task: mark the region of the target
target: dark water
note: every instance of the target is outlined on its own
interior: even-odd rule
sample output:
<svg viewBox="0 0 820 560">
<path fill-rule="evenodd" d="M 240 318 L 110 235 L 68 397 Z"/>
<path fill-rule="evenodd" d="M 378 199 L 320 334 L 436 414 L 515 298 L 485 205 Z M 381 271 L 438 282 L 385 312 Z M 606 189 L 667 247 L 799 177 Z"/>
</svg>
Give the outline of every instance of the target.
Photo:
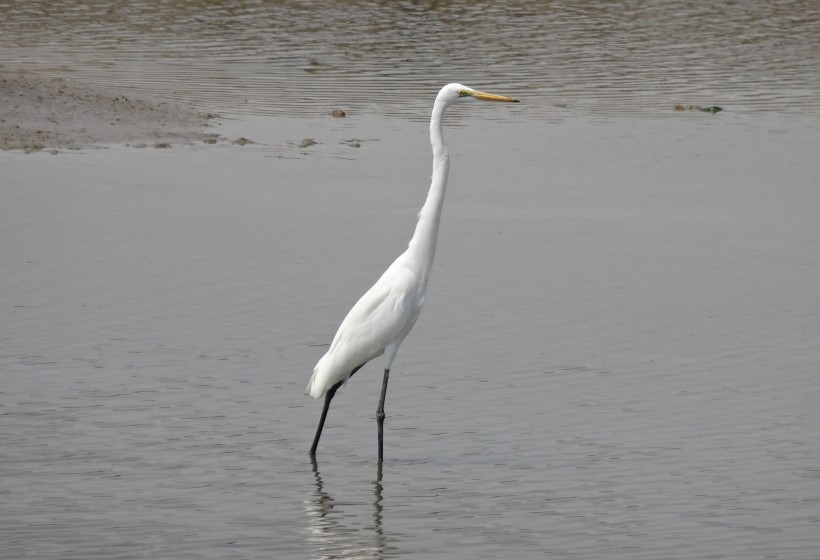
<svg viewBox="0 0 820 560">
<path fill-rule="evenodd" d="M 820 314 L 818 107 L 818 9 L 814 2 L 685 3 L 310 3 L 6 3 L 0 3 L 0 61 L 5 67 L 157 92 L 233 117 L 222 126 L 251 133 L 257 145 L 144 150 L 117 148 L 59 155 L 0 153 L 0 552 L 7 558 L 581 558 L 585 559 L 816 558 L 820 545 Z M 424 313 L 396 359 L 388 395 L 385 469 L 376 471 L 375 414 L 381 363 L 365 367 L 335 399 L 315 469 L 306 456 L 321 404 L 302 394 L 309 375 L 347 309 L 405 245 L 428 184 L 429 158 L 424 121 L 437 86 L 454 79 L 526 100 L 517 106 L 460 107 L 447 136 L 454 158 L 439 247 Z M 672 109 L 676 102 L 725 106 L 718 115 Z M 326 110 L 341 105 L 351 113 L 347 119 L 329 119 Z M 320 143 L 302 150 L 292 143 L 309 134 Z M 343 143 L 356 135 L 360 149 Z"/>
<path fill-rule="evenodd" d="M 6 66 L 62 74 L 105 84 L 113 83 L 194 101 L 205 109 L 229 113 L 309 116 L 323 114 L 340 105 L 351 112 L 425 119 L 429 95 L 445 82 L 456 81 L 515 93 L 523 98 L 547 98 L 546 108 L 528 107 L 529 119 L 553 115 L 555 104 L 590 113 L 668 115 L 674 104 L 717 105 L 736 111 L 771 111 L 801 115 L 820 109 L 820 5 L 810 0 L 727 2 L 674 1 L 576 2 L 409 2 L 320 1 L 142 2 L 0 2 L 0 62 Z"/>
</svg>

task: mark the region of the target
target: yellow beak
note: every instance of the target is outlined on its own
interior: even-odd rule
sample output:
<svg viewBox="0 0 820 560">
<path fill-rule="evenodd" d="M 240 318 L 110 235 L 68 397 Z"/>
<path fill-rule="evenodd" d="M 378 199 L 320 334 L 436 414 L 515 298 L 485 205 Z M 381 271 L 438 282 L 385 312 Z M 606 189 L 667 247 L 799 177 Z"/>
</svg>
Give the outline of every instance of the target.
<svg viewBox="0 0 820 560">
<path fill-rule="evenodd" d="M 473 97 L 480 100 L 500 102 L 519 102 L 519 100 L 499 95 L 487 93 L 475 90 L 467 92 Z"/>
</svg>

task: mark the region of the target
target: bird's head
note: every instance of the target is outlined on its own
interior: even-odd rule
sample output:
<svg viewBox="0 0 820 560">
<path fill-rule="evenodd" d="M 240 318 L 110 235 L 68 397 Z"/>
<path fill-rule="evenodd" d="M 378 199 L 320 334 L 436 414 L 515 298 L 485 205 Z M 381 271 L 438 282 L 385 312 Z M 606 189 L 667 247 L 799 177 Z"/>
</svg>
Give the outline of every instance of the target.
<svg viewBox="0 0 820 560">
<path fill-rule="evenodd" d="M 458 83 L 452 83 L 443 87 L 440 91 L 437 97 L 437 101 L 442 101 L 448 105 L 457 101 L 470 100 L 495 101 L 498 102 L 518 102 L 518 100 L 508 97 L 482 92 Z"/>
</svg>

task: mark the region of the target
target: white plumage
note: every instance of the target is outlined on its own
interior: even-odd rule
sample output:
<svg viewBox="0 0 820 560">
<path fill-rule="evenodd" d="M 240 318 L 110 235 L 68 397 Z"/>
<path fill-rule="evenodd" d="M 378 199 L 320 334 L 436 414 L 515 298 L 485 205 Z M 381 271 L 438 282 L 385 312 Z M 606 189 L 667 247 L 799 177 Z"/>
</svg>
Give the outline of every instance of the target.
<svg viewBox="0 0 820 560">
<path fill-rule="evenodd" d="M 390 367 L 400 345 L 417 320 L 421 310 L 435 253 L 438 230 L 447 182 L 449 158 L 442 136 L 442 116 L 448 106 L 459 100 L 516 101 L 510 98 L 481 92 L 460 84 L 448 84 L 441 89 L 434 103 L 430 125 L 430 137 L 433 154 L 433 170 L 431 186 L 426 201 L 419 214 L 419 219 L 406 251 L 400 255 L 351 309 L 341 324 L 327 352 L 316 365 L 306 389 L 307 393 L 316 399 L 325 396 L 325 404 L 310 454 L 315 454 L 330 402 L 338 388 L 365 363 L 381 355 L 385 355 L 385 370 L 381 396 L 377 412 L 379 439 L 379 463 L 382 462 L 384 403 Z"/>
<path fill-rule="evenodd" d="M 423 304 L 426 281 L 419 272 L 404 262 L 406 253 L 396 260 L 381 277 L 359 300 L 348 313 L 339 328 L 327 352 L 316 365 L 306 390 L 313 398 L 323 397 L 329 389 L 340 381 L 346 381 L 355 368 L 387 352 L 386 362 L 391 362 L 400 344 L 416 322 Z"/>
</svg>

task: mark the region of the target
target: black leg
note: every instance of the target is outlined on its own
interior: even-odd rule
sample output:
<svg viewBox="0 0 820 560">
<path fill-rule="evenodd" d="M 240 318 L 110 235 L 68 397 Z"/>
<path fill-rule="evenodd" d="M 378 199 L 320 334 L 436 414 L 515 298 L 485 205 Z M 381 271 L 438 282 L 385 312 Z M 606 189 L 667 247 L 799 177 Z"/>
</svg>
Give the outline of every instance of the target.
<svg viewBox="0 0 820 560">
<path fill-rule="evenodd" d="M 331 401 L 339 387 L 342 385 L 343 381 L 341 381 L 329 389 L 326 394 L 324 404 L 319 423 L 312 446 L 309 452 L 311 458 L 315 456 L 319 441 L 324 425 Z"/>
<path fill-rule="evenodd" d="M 380 466 L 383 461 L 383 426 L 385 417 L 384 406 L 386 394 L 389 375 L 389 369 L 385 369 L 384 374 L 383 382 L 379 404 L 377 410 L 378 436 L 378 462 Z"/>
<path fill-rule="evenodd" d="M 329 408 L 330 402 L 334 397 L 336 392 L 343 384 L 346 381 L 343 379 L 330 388 L 325 395 L 325 400 L 318 427 L 309 454 L 314 459 L 316 452 L 321 434 Z M 351 377 L 366 364 L 363 363 L 355 368 L 347 378 Z"/>
</svg>

